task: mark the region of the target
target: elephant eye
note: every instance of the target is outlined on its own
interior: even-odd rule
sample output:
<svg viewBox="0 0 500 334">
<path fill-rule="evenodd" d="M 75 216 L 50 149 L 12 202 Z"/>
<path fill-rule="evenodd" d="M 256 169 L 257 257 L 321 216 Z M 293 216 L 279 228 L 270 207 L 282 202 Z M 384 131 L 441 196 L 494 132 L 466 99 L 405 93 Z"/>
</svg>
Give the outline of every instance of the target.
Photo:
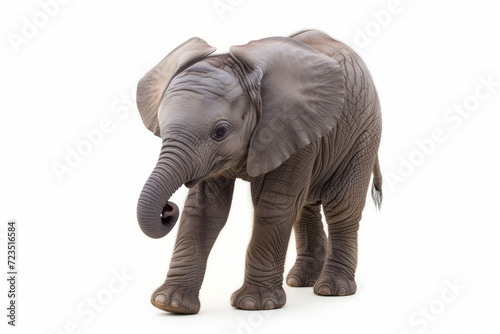
<svg viewBox="0 0 500 334">
<path fill-rule="evenodd" d="M 217 141 L 219 141 L 225 138 L 227 133 L 227 129 L 229 124 L 225 121 L 219 121 L 221 122 L 216 123 L 211 132 L 211 138 Z"/>
</svg>

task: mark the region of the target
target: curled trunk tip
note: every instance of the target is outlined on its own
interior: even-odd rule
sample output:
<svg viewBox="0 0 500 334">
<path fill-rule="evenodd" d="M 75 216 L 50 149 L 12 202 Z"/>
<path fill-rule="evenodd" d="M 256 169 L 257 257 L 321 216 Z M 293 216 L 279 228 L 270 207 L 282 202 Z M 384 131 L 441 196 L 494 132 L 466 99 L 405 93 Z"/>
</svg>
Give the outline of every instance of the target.
<svg viewBox="0 0 500 334">
<path fill-rule="evenodd" d="M 179 180 L 175 177 L 170 176 L 161 168 L 157 166 L 148 179 L 145 184 L 140 195 L 137 206 L 137 218 L 140 228 L 149 237 L 157 239 L 165 236 L 172 230 L 176 223 L 179 216 L 179 209 L 175 203 L 168 201 L 175 190 L 180 187 L 182 180 Z"/>
<path fill-rule="evenodd" d="M 163 208 L 158 215 L 151 214 L 152 208 L 144 208 L 144 205 L 141 205 L 141 200 L 139 200 L 137 214 L 139 225 L 144 234 L 151 238 L 158 239 L 163 237 L 169 233 L 173 228 L 178 220 L 179 214 L 179 209 L 177 205 L 172 202 L 167 202 Z"/>
</svg>

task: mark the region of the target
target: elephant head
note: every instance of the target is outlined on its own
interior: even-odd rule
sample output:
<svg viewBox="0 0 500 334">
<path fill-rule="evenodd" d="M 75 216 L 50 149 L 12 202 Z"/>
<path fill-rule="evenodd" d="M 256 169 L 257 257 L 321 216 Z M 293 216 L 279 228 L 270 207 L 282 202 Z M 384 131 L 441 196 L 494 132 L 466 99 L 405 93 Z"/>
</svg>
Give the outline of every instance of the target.
<svg viewBox="0 0 500 334">
<path fill-rule="evenodd" d="M 179 215 L 178 206 L 168 201 L 172 194 L 181 186 L 193 187 L 197 182 L 237 166 L 243 166 L 249 177 L 257 177 L 277 168 L 296 151 L 317 140 L 331 131 L 340 115 L 344 104 L 344 86 L 342 73 L 337 62 L 300 42 L 289 38 L 274 37 L 251 42 L 245 45 L 231 47 L 229 54 L 209 56 L 216 50 L 200 38 L 192 38 L 175 49 L 141 79 L 138 85 L 137 102 L 141 117 L 147 128 L 162 139 L 162 147 L 157 164 L 144 186 L 138 202 L 137 213 L 139 224 L 144 233 L 153 238 L 161 238 L 172 229 Z"/>
</svg>

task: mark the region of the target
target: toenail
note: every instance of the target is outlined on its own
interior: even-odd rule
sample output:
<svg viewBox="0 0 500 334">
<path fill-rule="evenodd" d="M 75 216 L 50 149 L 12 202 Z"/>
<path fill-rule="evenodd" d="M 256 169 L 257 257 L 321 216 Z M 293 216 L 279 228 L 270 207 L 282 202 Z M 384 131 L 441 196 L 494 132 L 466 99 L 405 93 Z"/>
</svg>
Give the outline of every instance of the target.
<svg viewBox="0 0 500 334">
<path fill-rule="evenodd" d="M 165 305 L 166 300 L 166 296 L 163 294 L 158 294 L 157 296 L 156 294 L 155 301 L 156 303 L 161 305 Z"/>
<path fill-rule="evenodd" d="M 240 302 L 240 307 L 244 309 L 256 309 L 256 302 L 250 297 L 244 297 Z"/>
<path fill-rule="evenodd" d="M 320 287 L 319 290 L 318 290 L 321 295 L 331 295 L 332 293 L 332 291 L 328 286 L 324 285 Z"/>
<path fill-rule="evenodd" d="M 264 309 L 268 310 L 270 309 L 274 309 L 276 307 L 276 303 L 272 300 L 268 300 L 264 305 Z"/>
<path fill-rule="evenodd" d="M 180 306 L 180 301 L 177 299 L 172 299 L 170 303 L 170 306 L 177 308 Z"/>
<path fill-rule="evenodd" d="M 292 287 L 298 287 L 299 285 L 299 283 L 297 279 L 293 277 L 289 277 L 287 281 L 287 284 Z"/>
<path fill-rule="evenodd" d="M 342 287 L 338 289 L 337 294 L 337 295 L 341 296 L 345 296 L 346 294 L 346 289 Z"/>
</svg>

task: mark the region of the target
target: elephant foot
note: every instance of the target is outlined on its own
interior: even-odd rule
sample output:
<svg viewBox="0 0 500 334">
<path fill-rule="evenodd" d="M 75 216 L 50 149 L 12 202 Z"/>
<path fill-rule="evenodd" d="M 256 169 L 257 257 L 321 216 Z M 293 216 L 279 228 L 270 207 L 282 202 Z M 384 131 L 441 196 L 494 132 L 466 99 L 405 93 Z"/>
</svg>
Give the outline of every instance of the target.
<svg viewBox="0 0 500 334">
<path fill-rule="evenodd" d="M 323 261 L 319 261 L 314 259 L 310 259 L 306 260 L 303 259 L 299 260 L 298 258 L 294 265 L 288 274 L 286 280 L 287 285 L 291 287 L 312 287 L 320 275 L 322 270 Z"/>
<path fill-rule="evenodd" d="M 164 311 L 179 314 L 195 314 L 199 312 L 200 306 L 200 302 L 198 296 L 199 291 L 193 288 L 190 288 L 170 285 L 166 282 L 153 293 L 151 299 L 151 303 L 156 307 Z"/>
<path fill-rule="evenodd" d="M 235 308 L 247 310 L 265 310 L 281 308 L 286 302 L 286 295 L 282 287 L 268 288 L 253 286 L 245 283 L 240 289 L 233 293 L 230 303 Z"/>
<path fill-rule="evenodd" d="M 327 296 L 342 296 L 351 295 L 356 292 L 357 287 L 356 283 L 354 279 L 347 278 L 344 274 L 338 273 L 334 273 L 328 274 L 323 272 L 318 279 L 314 285 L 314 293 L 318 295 Z"/>
</svg>

